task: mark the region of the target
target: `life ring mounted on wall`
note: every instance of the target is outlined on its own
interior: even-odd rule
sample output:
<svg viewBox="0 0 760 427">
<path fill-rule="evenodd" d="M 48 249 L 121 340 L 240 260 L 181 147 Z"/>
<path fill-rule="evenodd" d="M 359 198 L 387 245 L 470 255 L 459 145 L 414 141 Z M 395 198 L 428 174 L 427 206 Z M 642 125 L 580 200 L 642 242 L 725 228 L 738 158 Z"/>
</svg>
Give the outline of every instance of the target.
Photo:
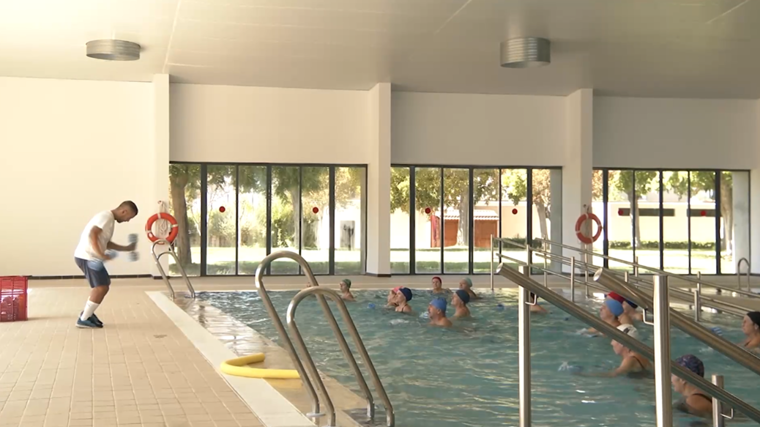
<svg viewBox="0 0 760 427">
<path fill-rule="evenodd" d="M 177 220 L 171 214 L 165 213 L 156 213 L 149 218 L 146 224 L 145 229 L 148 238 L 151 242 L 155 242 L 161 239 L 165 240 L 171 244 L 175 240 L 179 232 Z M 153 233 L 152 228 L 155 222 L 160 219 L 168 221 L 171 225 L 171 230 L 168 236 L 164 238 L 158 237 Z"/>
<path fill-rule="evenodd" d="M 598 240 L 602 233 L 603 229 L 602 222 L 595 214 L 589 212 L 580 216 L 576 222 L 575 227 L 575 232 L 577 237 L 582 243 L 587 244 L 592 244 Z M 597 226 L 597 231 L 593 235 L 589 236 L 584 235 L 582 230 L 583 224 L 588 220 L 593 221 Z"/>
</svg>

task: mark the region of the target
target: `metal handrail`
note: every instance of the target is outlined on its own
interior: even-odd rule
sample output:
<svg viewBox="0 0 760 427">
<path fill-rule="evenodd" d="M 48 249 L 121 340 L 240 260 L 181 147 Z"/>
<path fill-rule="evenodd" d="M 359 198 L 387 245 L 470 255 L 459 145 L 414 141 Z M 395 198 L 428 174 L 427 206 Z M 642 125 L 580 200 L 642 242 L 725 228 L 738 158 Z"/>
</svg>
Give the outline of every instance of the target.
<svg viewBox="0 0 760 427">
<path fill-rule="evenodd" d="M 720 336 L 715 334 L 677 311 L 671 309 L 670 318 L 673 325 L 687 334 L 699 340 L 743 366 L 760 375 L 760 358 Z M 594 276 L 594 280 L 611 289 L 623 289 L 627 284 L 601 267 Z M 653 298 L 638 291 L 637 295 L 632 297 L 633 301 L 645 308 L 654 309 Z"/>
<path fill-rule="evenodd" d="M 552 241 L 547 239 L 538 238 L 534 240 L 540 241 L 559 247 L 590 255 L 594 257 L 598 257 L 624 264 L 632 267 L 635 269 L 644 269 L 658 275 L 662 275 L 693 283 L 700 283 L 695 279 L 658 269 L 653 267 L 649 267 L 635 262 L 628 261 L 591 251 Z M 753 298 L 760 298 L 760 295 L 738 289 L 729 288 L 715 284 L 701 281 L 701 285 L 711 287 L 716 289 L 730 291 L 745 296 Z"/>
<path fill-rule="evenodd" d="M 392 405 L 383 385 L 344 302 L 340 295 L 336 291 L 326 288 L 312 287 L 301 290 L 291 301 L 287 310 L 286 321 L 302 354 L 307 357 L 308 364 L 313 377 L 317 381 L 322 381 L 310 357 L 295 320 L 296 310 L 301 301 L 310 295 L 329 297 L 336 303 L 351 336 L 364 364 L 369 372 L 376 390 L 380 395 L 386 410 L 386 423 L 388 427 L 393 427 L 395 423 L 395 416 Z M 368 418 L 374 419 L 375 411 L 374 402 L 370 391 L 360 369 L 355 360 L 342 333 L 337 333 L 336 337 L 340 346 L 354 373 L 358 383 L 368 401 Z"/>
<path fill-rule="evenodd" d="M 501 263 L 496 272 L 526 290 L 534 293 L 549 303 L 556 306 L 577 319 L 596 329 L 602 333 L 656 363 L 654 351 L 643 343 L 621 332 L 607 323 L 602 321 L 550 289 L 545 287 L 521 273 Z M 757 422 L 760 422 L 760 411 L 740 399 L 727 391 L 717 386 L 670 360 L 670 369 L 674 374 L 730 406 Z M 529 376 L 530 372 L 522 372 L 522 363 L 520 377 Z M 520 313 L 529 318 L 529 310 L 524 310 Z M 521 352 L 530 353 L 530 348 L 521 348 Z M 521 394 L 525 385 L 520 383 Z M 670 310 L 671 316 L 674 311 Z"/>
<path fill-rule="evenodd" d="M 736 274 L 737 272 L 738 286 L 741 290 L 741 266 L 743 262 L 747 264 L 747 271 L 746 275 L 747 279 L 747 291 L 751 293 L 751 268 L 750 261 L 746 258 L 742 257 L 737 263 L 737 269 Z"/>
<path fill-rule="evenodd" d="M 700 299 L 700 305 L 740 317 L 744 316 L 747 310 L 746 308 L 723 301 L 704 296 L 700 294 L 698 297 Z M 540 249 L 530 247 L 526 245 L 499 238 L 493 238 L 494 241 L 499 241 L 519 248 L 528 250 L 531 253 L 535 253 L 546 260 L 547 259 L 560 262 L 561 264 L 571 266 L 572 258 L 559 255 Z M 587 273 L 593 274 L 601 267 L 584 261 L 576 260 L 574 263 L 576 267 Z M 668 290 L 681 298 L 688 301 L 695 298 L 692 294 L 677 288 L 672 287 Z M 643 284 L 650 288 L 654 285 L 646 279 L 640 276 L 631 276 L 628 280 L 639 285 Z M 695 282 L 698 287 L 706 283 L 699 277 L 695 280 L 672 274 L 667 272 L 668 276 L 683 280 Z M 562 275 L 555 272 L 544 270 L 539 265 L 533 264 L 531 266 L 544 272 L 545 287 L 547 274 L 552 275 Z M 571 247 L 566 245 L 561 246 L 577 250 L 586 256 L 590 255 L 595 256 L 606 257 L 603 255 Z M 722 288 L 708 283 L 705 285 L 716 287 L 719 289 L 726 289 L 739 294 L 746 293 L 740 290 L 726 288 Z M 524 262 L 502 254 L 494 254 L 502 258 L 512 260 L 519 263 L 524 263 Z M 493 287 L 493 277 L 494 271 L 492 258 L 491 275 L 492 285 Z M 758 294 L 749 294 L 754 297 L 758 297 Z M 587 282 L 581 281 L 581 283 L 589 283 Z M 617 258 L 611 258 L 613 261 Z"/>
<path fill-rule="evenodd" d="M 320 400 L 319 395 L 323 395 L 325 406 L 330 410 L 329 419 L 329 425 L 334 427 L 336 418 L 333 404 L 325 387 L 319 375 L 308 351 L 304 353 L 304 357 L 310 368 L 316 374 L 314 384 L 310 379 L 298 354 L 267 292 L 263 282 L 263 275 L 269 265 L 274 261 L 281 258 L 288 258 L 297 262 L 303 270 L 311 287 L 318 287 L 319 285 L 307 261 L 296 253 L 288 251 L 278 251 L 267 256 L 261 261 L 255 272 L 255 285 L 262 301 L 278 333 L 282 342 L 302 380 L 303 384 L 312 403 L 312 412 L 305 415 L 311 418 L 316 418 L 325 414 L 320 413 Z M 317 293 L 315 296 L 333 332 L 336 336 L 343 336 L 336 320 L 323 295 Z M 370 396 L 368 403 L 368 410 L 370 405 L 374 414 L 374 406 Z M 356 363 L 352 355 L 348 363 Z M 300 341 L 299 347 L 304 343 Z M 296 336 L 300 339 L 300 334 Z"/>
<path fill-rule="evenodd" d="M 195 291 L 175 251 L 173 244 L 164 239 L 157 239 L 152 245 L 151 252 L 155 260 L 156 265 L 169 291 L 171 298 L 175 299 L 175 293 L 168 277 L 160 262 L 161 256 L 168 254 L 173 258 L 181 275 L 184 279 L 191 298 L 195 299 L 196 297 Z M 155 250 L 157 245 L 168 245 L 168 250 L 157 254 Z"/>
</svg>

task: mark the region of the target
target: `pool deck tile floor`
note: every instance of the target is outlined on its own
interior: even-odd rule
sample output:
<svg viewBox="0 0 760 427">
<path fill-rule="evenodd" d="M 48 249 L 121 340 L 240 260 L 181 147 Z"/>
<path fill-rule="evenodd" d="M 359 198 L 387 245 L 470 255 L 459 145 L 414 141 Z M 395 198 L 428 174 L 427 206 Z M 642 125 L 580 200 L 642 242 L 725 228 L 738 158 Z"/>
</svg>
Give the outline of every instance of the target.
<svg viewBox="0 0 760 427">
<path fill-rule="evenodd" d="M 166 289 L 161 281 L 149 279 L 115 279 L 111 292 L 97 314 L 107 325 L 103 330 L 81 330 L 74 326 L 76 315 L 81 311 L 89 291 L 84 280 L 46 280 L 30 282 L 29 321 L 0 323 L 0 427 L 141 426 L 244 427 L 302 425 L 303 418 L 292 418 L 292 408 L 283 407 L 282 396 L 272 390 L 256 397 L 265 405 L 271 404 L 275 412 L 256 414 L 231 385 L 235 381 L 220 375 L 217 369 L 187 336 L 188 323 L 177 325 L 155 301 Z M 387 279 L 356 277 L 354 288 L 388 288 L 404 283 L 414 287 L 428 287 L 429 277 L 400 276 Z M 193 280 L 196 290 L 253 290 L 253 278 L 204 278 Z M 274 388 L 287 396 L 302 411 L 309 403 L 290 385 L 262 382 L 261 386 Z M 303 287 L 306 281 L 301 278 L 267 278 L 267 289 L 291 289 Z M 736 277 L 705 279 L 724 285 L 735 285 Z M 214 341 L 221 346 L 217 358 L 233 352 L 221 339 Z M 477 286 L 486 287 L 490 278 L 482 276 L 475 279 Z M 453 287 L 459 278 L 445 277 L 445 285 Z M 338 278 L 319 278 L 322 284 L 338 283 Z M 738 303 L 756 309 L 758 304 L 749 305 L 746 300 L 734 299 Z M 758 280 L 753 278 L 753 287 L 757 288 Z M 239 351 L 256 350 L 252 346 Z"/>
</svg>

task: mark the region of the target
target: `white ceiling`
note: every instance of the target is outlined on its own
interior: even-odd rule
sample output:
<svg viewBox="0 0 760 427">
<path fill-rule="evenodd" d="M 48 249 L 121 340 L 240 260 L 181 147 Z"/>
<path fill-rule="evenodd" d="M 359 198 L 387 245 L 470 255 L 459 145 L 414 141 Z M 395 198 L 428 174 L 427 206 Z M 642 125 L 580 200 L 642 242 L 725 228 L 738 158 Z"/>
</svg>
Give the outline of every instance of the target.
<svg viewBox="0 0 760 427">
<path fill-rule="evenodd" d="M 606 95 L 711 98 L 760 98 L 760 0 L 0 0 L 0 75 L 76 79 L 150 81 L 154 73 L 171 73 L 172 81 L 185 83 L 365 90 L 380 81 L 392 82 L 395 90 L 450 92 L 566 95 L 579 88 L 593 88 Z M 504 69 L 499 66 L 499 43 L 508 37 L 539 36 L 552 40 L 552 65 L 537 69 Z M 85 57 L 85 42 L 110 36 L 142 44 L 142 60 L 130 63 L 98 61 Z"/>
</svg>

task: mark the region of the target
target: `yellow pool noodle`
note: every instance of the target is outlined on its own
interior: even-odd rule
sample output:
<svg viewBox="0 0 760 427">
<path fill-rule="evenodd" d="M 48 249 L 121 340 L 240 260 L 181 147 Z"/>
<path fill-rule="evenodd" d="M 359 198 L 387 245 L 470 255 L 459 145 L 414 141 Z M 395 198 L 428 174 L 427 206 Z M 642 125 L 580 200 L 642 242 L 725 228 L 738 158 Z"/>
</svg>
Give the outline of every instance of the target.
<svg viewBox="0 0 760 427">
<path fill-rule="evenodd" d="M 265 360 L 265 355 L 262 353 L 256 353 L 250 355 L 228 360 L 222 363 L 220 367 L 221 371 L 228 375 L 251 378 L 272 379 L 299 379 L 300 377 L 297 370 L 252 368 L 247 366 L 248 364 L 261 362 Z"/>
</svg>

